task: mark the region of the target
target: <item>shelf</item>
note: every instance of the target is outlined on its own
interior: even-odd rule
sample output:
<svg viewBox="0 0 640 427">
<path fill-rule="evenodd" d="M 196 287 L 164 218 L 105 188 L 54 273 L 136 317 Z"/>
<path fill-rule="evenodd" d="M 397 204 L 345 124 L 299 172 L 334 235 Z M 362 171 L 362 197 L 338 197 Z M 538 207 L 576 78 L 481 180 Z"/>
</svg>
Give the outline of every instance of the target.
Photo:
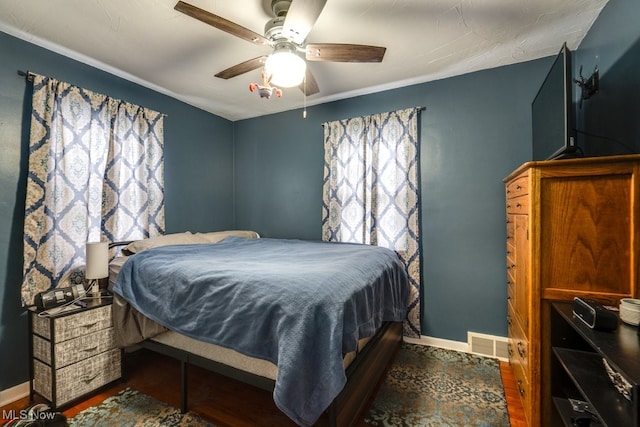
<svg viewBox="0 0 640 427">
<path fill-rule="evenodd" d="M 618 393 L 608 376 L 604 367 L 602 356 L 597 353 L 554 347 L 553 352 L 590 406 L 606 426 L 615 427 L 633 425 L 633 404 Z"/>
<path fill-rule="evenodd" d="M 619 372 L 626 376 L 631 383 L 640 384 L 640 363 L 638 363 L 638 355 L 640 355 L 640 340 L 638 336 L 638 328 L 619 322 L 617 329 L 613 331 L 602 331 L 594 330 L 588 327 L 581 321 L 576 319 L 573 313 L 573 307 L 572 303 L 561 303 L 557 302 L 552 304 L 558 312 L 583 338 L 592 347 L 599 353 L 607 356 L 607 359 L 616 372 Z"/>
<path fill-rule="evenodd" d="M 566 427 L 572 427 L 575 425 L 572 420 L 578 417 L 589 417 L 589 414 L 585 413 L 581 413 L 574 411 L 571 404 L 568 399 L 554 397 L 553 400 L 555 406 L 565 426 Z M 591 421 L 590 423 L 590 427 L 597 427 L 602 425 L 599 421 L 592 417 L 590 417 Z"/>
</svg>

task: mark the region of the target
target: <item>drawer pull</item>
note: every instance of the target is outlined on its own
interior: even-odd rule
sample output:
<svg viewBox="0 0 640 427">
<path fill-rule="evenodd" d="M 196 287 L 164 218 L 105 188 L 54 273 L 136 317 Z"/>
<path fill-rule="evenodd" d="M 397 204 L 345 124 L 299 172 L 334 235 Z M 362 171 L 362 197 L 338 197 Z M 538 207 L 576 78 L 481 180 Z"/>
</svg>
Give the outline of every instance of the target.
<svg viewBox="0 0 640 427">
<path fill-rule="evenodd" d="M 97 325 L 99 322 L 96 321 L 96 322 L 86 324 L 82 325 L 79 326 L 79 327 L 88 329 L 93 327 Z"/>
<path fill-rule="evenodd" d="M 94 347 L 84 349 L 81 351 L 88 352 L 92 352 L 97 350 L 98 348 L 98 346 L 94 346 Z"/>
<path fill-rule="evenodd" d="M 522 342 L 518 342 L 517 344 L 517 348 L 518 354 L 519 354 L 521 358 L 525 358 L 525 355 L 526 353 L 523 346 Z"/>
<path fill-rule="evenodd" d="M 88 383 L 89 383 L 96 379 L 100 374 L 100 372 L 99 372 L 85 376 L 82 380 L 83 382 Z"/>
<path fill-rule="evenodd" d="M 507 315 L 507 321 L 509 326 L 513 325 L 512 324 L 512 320 L 510 315 Z"/>
<path fill-rule="evenodd" d="M 516 190 L 521 190 L 522 187 L 520 185 L 516 185 Z"/>
<path fill-rule="evenodd" d="M 513 354 L 513 352 L 511 344 L 508 344 L 508 352 L 509 358 L 511 358 Z"/>
</svg>

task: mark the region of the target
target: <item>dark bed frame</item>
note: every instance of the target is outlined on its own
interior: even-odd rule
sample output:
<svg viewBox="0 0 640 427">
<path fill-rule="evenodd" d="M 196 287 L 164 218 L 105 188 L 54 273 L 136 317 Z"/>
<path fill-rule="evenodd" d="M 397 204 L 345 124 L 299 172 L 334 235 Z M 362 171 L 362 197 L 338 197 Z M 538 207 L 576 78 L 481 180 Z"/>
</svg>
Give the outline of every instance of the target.
<svg viewBox="0 0 640 427">
<path fill-rule="evenodd" d="M 356 359 L 346 368 L 347 383 L 341 392 L 333 401 L 327 410 L 328 419 L 330 427 L 346 427 L 354 425 L 358 421 L 377 387 L 387 370 L 400 347 L 403 329 L 401 322 L 386 322 L 376 334 L 357 355 Z M 149 339 L 139 344 L 144 348 L 172 357 L 180 361 L 181 367 L 181 412 L 187 412 L 187 371 L 188 365 L 194 365 L 269 391 L 273 391 L 275 384 L 273 380 L 244 371 L 229 366 L 191 353 L 185 350 L 172 347 Z"/>
</svg>

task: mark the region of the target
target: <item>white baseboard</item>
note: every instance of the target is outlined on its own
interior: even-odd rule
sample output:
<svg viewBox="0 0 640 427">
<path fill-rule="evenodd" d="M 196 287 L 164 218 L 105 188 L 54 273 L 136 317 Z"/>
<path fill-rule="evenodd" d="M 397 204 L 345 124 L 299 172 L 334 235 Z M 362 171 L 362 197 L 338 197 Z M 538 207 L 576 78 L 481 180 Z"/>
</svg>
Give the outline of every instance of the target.
<svg viewBox="0 0 640 427">
<path fill-rule="evenodd" d="M 404 341 L 409 343 L 429 346 L 468 353 L 469 353 L 469 348 L 468 343 L 425 336 L 421 336 L 418 340 L 417 338 L 403 337 Z"/>
<path fill-rule="evenodd" d="M 0 407 L 4 406 L 16 401 L 29 395 L 29 382 L 25 382 L 4 390 L 0 390 Z"/>
<path fill-rule="evenodd" d="M 429 346 L 484 356 L 497 359 L 503 361 L 508 361 L 501 347 L 506 346 L 507 338 L 503 337 L 483 334 L 472 332 L 468 332 L 468 342 L 462 342 L 426 336 L 422 336 L 418 338 L 403 337 L 404 341 L 410 343 Z M 491 351 L 487 351 L 483 348 L 476 347 L 474 343 L 479 339 L 484 342 L 491 344 Z"/>
</svg>

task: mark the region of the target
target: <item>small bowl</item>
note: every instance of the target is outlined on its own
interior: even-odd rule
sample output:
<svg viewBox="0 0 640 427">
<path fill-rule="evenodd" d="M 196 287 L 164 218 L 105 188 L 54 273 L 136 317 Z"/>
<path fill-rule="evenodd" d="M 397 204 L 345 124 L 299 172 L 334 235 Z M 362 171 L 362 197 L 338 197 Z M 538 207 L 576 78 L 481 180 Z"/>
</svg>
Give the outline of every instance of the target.
<svg viewBox="0 0 640 427">
<path fill-rule="evenodd" d="M 622 300 L 621 298 L 621 306 L 623 306 L 627 309 L 635 311 L 640 311 L 640 299 L 627 298 L 623 298 Z"/>
<path fill-rule="evenodd" d="M 625 298 L 621 300 L 619 308 L 620 319 L 625 323 L 630 325 L 637 326 L 640 324 L 640 299 Z"/>
</svg>

